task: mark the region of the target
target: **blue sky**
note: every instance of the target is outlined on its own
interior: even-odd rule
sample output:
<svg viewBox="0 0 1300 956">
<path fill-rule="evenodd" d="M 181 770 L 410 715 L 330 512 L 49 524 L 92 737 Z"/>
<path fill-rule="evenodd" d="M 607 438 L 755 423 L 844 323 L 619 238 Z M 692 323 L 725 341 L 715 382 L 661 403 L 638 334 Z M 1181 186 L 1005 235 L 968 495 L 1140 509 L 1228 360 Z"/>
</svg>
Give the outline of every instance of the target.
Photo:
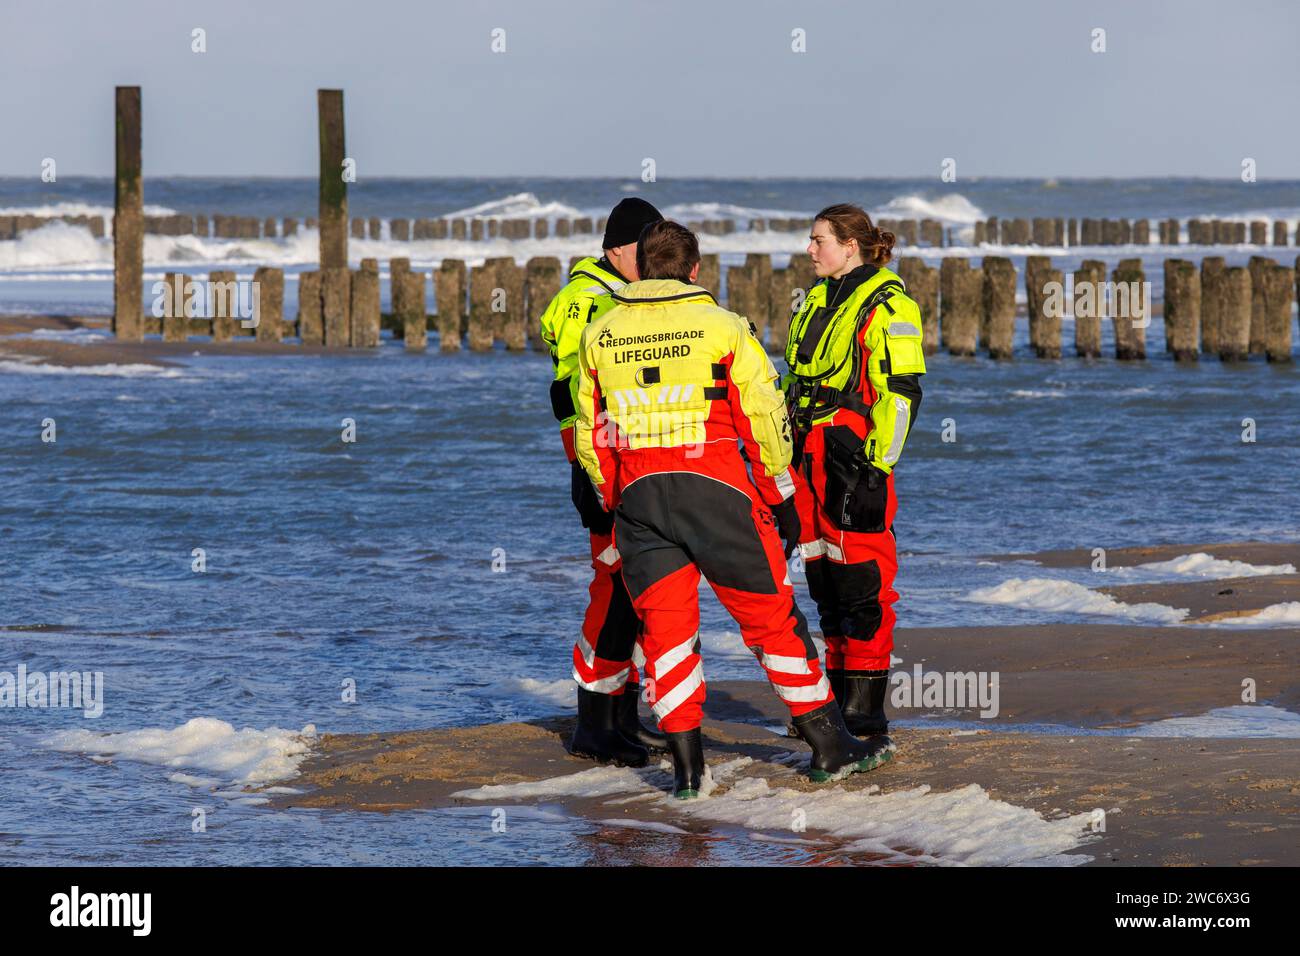
<svg viewBox="0 0 1300 956">
<path fill-rule="evenodd" d="M 1243 157 L 1256 159 L 1259 178 L 1300 178 L 1300 5 L 1279 0 L 1086 2 L 772 2 L 768 0 L 459 2 L 299 0 L 5 0 L 0 55 L 5 81 L 0 87 L 0 175 L 38 175 L 42 158 L 55 157 L 60 175 L 112 173 L 114 85 L 143 86 L 146 172 L 153 175 L 315 175 L 315 89 L 325 85 L 345 88 L 349 153 L 365 176 L 473 175 L 639 176 L 643 158 L 652 157 L 663 176 L 937 176 L 944 158 L 955 158 L 959 176 L 1238 176 Z M 190 51 L 194 28 L 206 30 L 207 53 Z M 1094 28 L 1106 30 L 1106 53 L 1090 51 Z M 505 29 L 506 53 L 490 50 L 494 28 Z M 805 30 L 807 53 L 791 52 L 794 29 Z"/>
</svg>

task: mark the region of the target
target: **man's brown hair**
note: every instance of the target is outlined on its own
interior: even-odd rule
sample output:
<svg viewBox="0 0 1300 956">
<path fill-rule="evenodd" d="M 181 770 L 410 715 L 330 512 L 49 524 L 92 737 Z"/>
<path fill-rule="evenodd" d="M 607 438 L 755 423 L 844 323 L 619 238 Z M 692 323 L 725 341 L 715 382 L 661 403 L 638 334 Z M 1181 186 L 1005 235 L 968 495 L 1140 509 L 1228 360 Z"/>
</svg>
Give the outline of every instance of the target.
<svg viewBox="0 0 1300 956">
<path fill-rule="evenodd" d="M 700 260 L 699 246 L 696 236 L 688 229 L 675 221 L 663 220 L 648 225 L 642 232 L 637 243 L 636 256 L 637 269 L 641 279 L 675 279 L 685 282 L 691 282 L 691 271 Z"/>
</svg>

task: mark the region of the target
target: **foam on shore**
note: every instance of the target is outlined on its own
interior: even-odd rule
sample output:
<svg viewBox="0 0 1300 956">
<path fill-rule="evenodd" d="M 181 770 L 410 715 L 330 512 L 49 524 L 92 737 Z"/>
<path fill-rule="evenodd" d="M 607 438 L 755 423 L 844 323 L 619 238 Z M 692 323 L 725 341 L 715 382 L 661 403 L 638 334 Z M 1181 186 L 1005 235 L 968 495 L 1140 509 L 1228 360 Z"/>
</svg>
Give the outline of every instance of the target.
<svg viewBox="0 0 1300 956">
<path fill-rule="evenodd" d="M 200 716 L 174 728 L 150 728 L 114 733 L 73 730 L 56 733 L 44 740 L 43 745 L 56 751 L 122 759 L 182 770 L 194 770 L 217 774 L 235 784 L 254 784 L 297 777 L 299 764 L 308 756 L 316 730 L 310 723 L 297 732 L 274 727 L 263 730 L 247 727 L 237 730 L 229 722 Z M 208 782 L 203 778 L 185 773 L 177 781 L 192 785 Z"/>
<path fill-rule="evenodd" d="M 1128 735 L 1140 737 L 1245 738 L 1300 738 L 1300 714 L 1269 705 L 1257 704 L 1243 704 L 1213 710 L 1197 716 L 1169 718 L 1143 725 Z"/>
<path fill-rule="evenodd" d="M 1188 609 L 1178 609 L 1154 603 L 1127 604 L 1074 582 L 1042 578 L 1021 579 L 1012 578 L 996 586 L 974 589 L 961 599 L 972 602 L 1042 611 L 1119 617 L 1130 620 L 1167 624 L 1178 624 L 1188 615 Z"/>
<path fill-rule="evenodd" d="M 810 792 L 781 786 L 783 776 L 793 779 L 795 770 L 778 767 L 774 779 L 738 775 L 754 762 L 743 756 L 709 767 L 715 788 L 730 783 L 730 787 L 693 801 L 676 801 L 665 792 L 658 797 L 665 809 L 701 820 L 741 827 L 772 838 L 814 831 L 845 842 L 845 850 L 883 854 L 891 861 L 953 865 L 1077 865 L 1090 861 L 1090 856 L 1066 853 L 1090 841 L 1091 813 L 1048 819 L 1032 810 L 994 799 L 975 784 L 936 794 L 927 786 L 881 794 L 877 788 L 848 790 L 837 785 Z M 619 794 L 664 791 L 672 777 L 662 766 L 643 770 L 602 767 L 531 783 L 487 786 L 458 792 L 452 796 L 477 801 L 513 801 L 562 797 L 597 798 Z"/>
</svg>

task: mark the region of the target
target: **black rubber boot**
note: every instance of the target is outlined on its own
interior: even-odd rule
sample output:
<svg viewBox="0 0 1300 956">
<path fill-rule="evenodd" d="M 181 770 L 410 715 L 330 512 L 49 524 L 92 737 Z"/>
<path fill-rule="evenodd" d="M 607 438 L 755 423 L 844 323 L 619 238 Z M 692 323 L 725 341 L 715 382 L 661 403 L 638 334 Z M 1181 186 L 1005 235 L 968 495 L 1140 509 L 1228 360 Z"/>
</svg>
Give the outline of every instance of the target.
<svg viewBox="0 0 1300 956">
<path fill-rule="evenodd" d="M 832 701 L 806 714 L 794 718 L 794 725 L 801 737 L 813 749 L 809 775 L 814 782 L 825 782 L 850 773 L 870 771 L 892 758 L 893 746 L 889 737 L 880 735 L 862 741 L 849 733 L 837 704 Z"/>
<path fill-rule="evenodd" d="M 623 736 L 629 740 L 640 744 L 652 752 L 666 752 L 668 748 L 667 738 L 664 734 L 646 727 L 641 723 L 638 713 L 638 702 L 641 691 L 641 685 L 628 683 L 625 687 L 623 693 L 618 696 L 618 726 Z"/>
<path fill-rule="evenodd" d="M 841 670 L 825 669 L 825 674 L 831 687 L 832 692 L 835 699 L 840 704 L 842 712 L 845 696 L 845 670 Z"/>
<path fill-rule="evenodd" d="M 841 669 L 825 669 L 824 672 L 830 685 L 834 699 L 840 707 L 842 713 L 844 712 L 845 694 L 845 672 Z M 791 738 L 800 739 L 800 735 L 793 722 L 789 722 L 786 729 L 786 736 Z"/>
<path fill-rule="evenodd" d="M 618 729 L 617 715 L 618 699 L 609 695 L 594 693 L 578 687 L 578 720 L 568 749 L 573 755 L 592 758 L 600 762 L 612 762 L 617 766 L 644 767 L 648 760 L 648 752 L 645 747 L 624 737 Z"/>
<path fill-rule="evenodd" d="M 845 723 L 849 731 L 856 736 L 871 736 L 888 733 L 888 725 L 884 705 L 888 681 L 888 670 L 841 672 L 842 691 L 836 691 L 836 697 L 840 704 Z"/>
<path fill-rule="evenodd" d="M 700 728 L 688 731 L 666 734 L 667 745 L 673 757 L 674 771 L 674 796 L 679 799 L 695 798 L 699 796 L 705 763 Z"/>
</svg>

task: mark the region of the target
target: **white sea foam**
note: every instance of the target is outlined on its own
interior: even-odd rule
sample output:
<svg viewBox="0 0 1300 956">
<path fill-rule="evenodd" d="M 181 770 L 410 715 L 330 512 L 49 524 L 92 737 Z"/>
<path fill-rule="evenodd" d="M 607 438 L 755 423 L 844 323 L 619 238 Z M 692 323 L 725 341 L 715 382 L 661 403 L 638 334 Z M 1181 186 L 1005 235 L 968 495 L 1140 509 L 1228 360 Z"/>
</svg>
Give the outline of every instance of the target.
<svg viewBox="0 0 1300 956">
<path fill-rule="evenodd" d="M 1228 617 L 1209 622 L 1201 626 L 1224 628 L 1251 628 L 1286 627 L 1300 625 L 1300 602 L 1293 601 L 1271 605 L 1251 615 Z"/>
<path fill-rule="evenodd" d="M 21 339 L 47 341 L 67 342 L 73 344 L 87 344 L 105 341 L 111 338 L 110 334 L 103 330 L 86 327 L 76 327 L 63 329 L 38 328 L 26 333 L 21 333 L 3 337 L 7 339 Z"/>
<path fill-rule="evenodd" d="M 100 205 L 78 202 L 65 201 L 56 203 L 6 207 L 0 208 L 0 215 L 27 215 L 47 217 L 52 216 L 104 216 L 107 223 L 114 216 L 114 207 L 110 205 Z M 142 213 L 147 216 L 162 216 L 175 214 L 176 210 L 169 207 L 145 204 Z"/>
<path fill-rule="evenodd" d="M 1064 613 L 1089 614 L 1120 617 L 1135 621 L 1169 624 L 1179 623 L 1188 614 L 1188 609 L 1177 609 L 1154 603 L 1125 604 L 1109 596 L 1069 581 L 1040 578 L 1023 579 L 1013 578 L 995 586 L 972 590 L 962 599 L 971 602 Z"/>
<path fill-rule="evenodd" d="M 597 767 L 576 773 L 525 783 L 490 785 L 454 792 L 452 797 L 483 801 L 566 797 L 590 798 L 640 792 L 650 787 L 637 770 L 625 767 Z"/>
<path fill-rule="evenodd" d="M 1147 563 L 1129 567 L 1118 567 L 1110 569 L 1110 573 L 1122 576 L 1148 577 L 1154 580 L 1171 576 L 1214 579 L 1238 577 L 1261 576 L 1296 573 L 1296 567 L 1291 563 L 1276 565 L 1256 565 L 1235 560 L 1218 559 L 1205 552 L 1196 552 L 1164 561 Z"/>
<path fill-rule="evenodd" d="M 652 821 L 645 821 L 629 818 L 623 819 L 605 819 L 596 821 L 600 824 L 609 826 L 650 831 L 671 834 L 688 835 L 690 831 L 664 823 Z"/>
<path fill-rule="evenodd" d="M 662 214 L 667 218 L 682 222 L 725 219 L 747 222 L 756 219 L 779 218 L 807 218 L 813 213 L 780 209 L 752 207 L 722 202 L 691 202 L 672 204 L 661 209 Z"/>
<path fill-rule="evenodd" d="M 63 267 L 89 267 L 99 265 L 111 265 L 113 254 L 112 239 L 95 239 L 87 228 L 57 221 L 23 233 L 15 240 L 0 242 L 0 271 L 11 271 L 23 269 Z"/>
<path fill-rule="evenodd" d="M 1066 397 L 1066 392 L 1062 390 L 1015 389 L 1010 392 L 1013 397 L 1037 399 L 1038 398 L 1061 398 Z"/>
<path fill-rule="evenodd" d="M 19 374 L 110 377 L 138 378 L 142 377 L 179 379 L 186 376 L 184 371 L 176 368 L 142 364 L 117 364 L 66 366 L 7 360 L 0 360 L 0 374 L 8 373 Z"/>
<path fill-rule="evenodd" d="M 1147 724 L 1135 729 L 1130 736 L 1141 737 L 1252 738 L 1300 738 L 1300 714 L 1264 704 L 1243 704 L 1212 710 L 1199 716 L 1169 718 Z"/>
<path fill-rule="evenodd" d="M 487 697 L 497 700 L 516 699 L 541 700 L 557 708 L 573 710 L 576 706 L 575 682 L 570 678 L 565 678 L 549 681 L 526 677 L 522 678 L 512 677 L 497 681 L 486 687 L 468 691 L 470 695 Z"/>
<path fill-rule="evenodd" d="M 247 727 L 237 730 L 229 722 L 201 716 L 173 729 L 151 728 L 108 734 L 84 730 L 73 730 L 56 733 L 45 740 L 44 745 L 56 751 L 113 757 L 172 768 L 182 768 L 216 773 L 236 784 L 258 783 L 291 778 L 297 775 L 299 765 L 307 756 L 316 733 L 313 724 L 296 731 L 273 727 L 262 730 Z"/>
<path fill-rule="evenodd" d="M 737 775 L 753 762 L 742 757 L 709 767 L 716 787 L 729 783 L 731 787 L 693 801 L 676 801 L 665 793 L 659 798 L 664 808 L 688 817 L 777 834 L 789 833 L 796 818 L 810 830 L 847 842 L 847 849 L 885 854 L 898 860 L 951 865 L 1079 865 L 1091 857 L 1065 854 L 1089 841 L 1091 813 L 1050 820 L 1034 811 L 994 799 L 976 784 L 937 794 L 927 786 L 881 794 L 877 787 L 850 790 L 835 785 L 811 792 L 780 786 L 782 777 L 796 772 L 782 766 L 773 780 Z M 662 767 L 643 770 L 604 767 L 531 783 L 495 785 L 460 791 L 453 796 L 480 801 L 497 801 L 563 797 L 592 798 L 665 789 L 670 777 Z"/>
<path fill-rule="evenodd" d="M 532 192 L 523 192 L 493 200 L 447 214 L 442 218 L 524 218 L 535 219 L 572 218 L 584 215 L 579 209 L 560 202 L 543 202 Z"/>
<path fill-rule="evenodd" d="M 877 210 L 876 216 L 886 218 L 915 219 L 932 218 L 951 224 L 971 224 L 987 218 L 983 210 L 957 192 L 932 199 L 917 195 L 908 195 L 896 197 Z"/>
</svg>

